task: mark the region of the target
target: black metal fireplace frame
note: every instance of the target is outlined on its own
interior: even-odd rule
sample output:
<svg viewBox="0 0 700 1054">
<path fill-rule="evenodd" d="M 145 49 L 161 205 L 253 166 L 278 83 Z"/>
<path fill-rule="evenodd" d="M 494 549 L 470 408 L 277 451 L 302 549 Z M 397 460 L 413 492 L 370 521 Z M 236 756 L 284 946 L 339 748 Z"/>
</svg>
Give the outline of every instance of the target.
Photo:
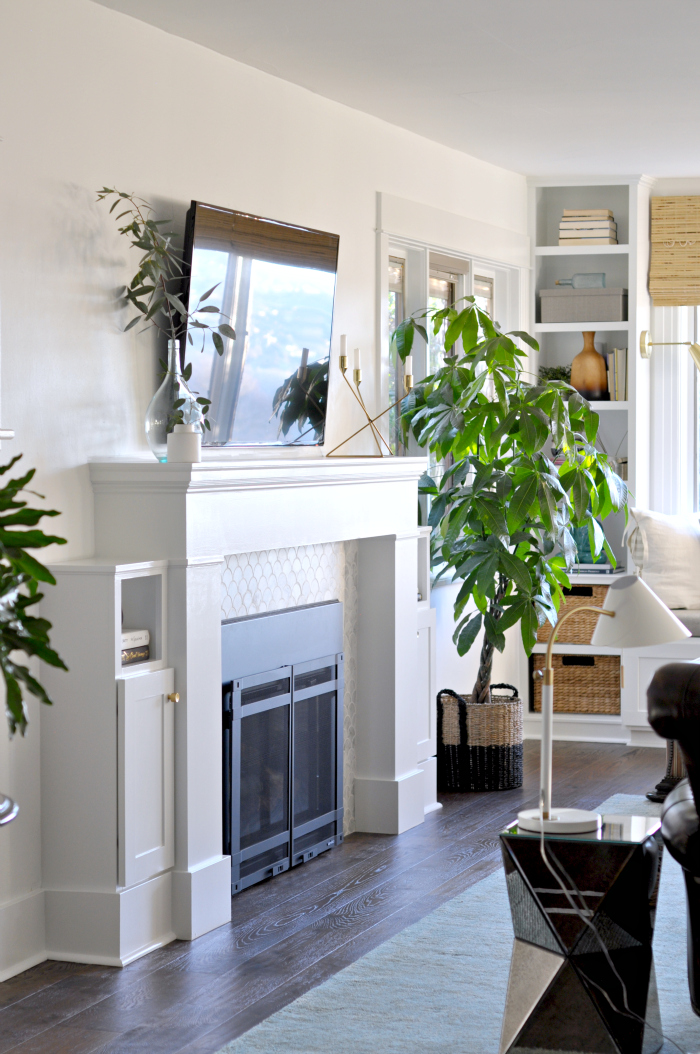
<svg viewBox="0 0 700 1054">
<path fill-rule="evenodd" d="M 223 712 L 223 853 L 232 857 L 232 894 L 307 861 L 341 843 L 343 839 L 343 726 L 344 654 L 338 651 L 303 661 L 295 661 L 261 673 L 252 673 L 226 681 L 222 686 Z M 287 827 L 265 840 L 241 848 L 240 817 L 240 778 L 234 778 L 240 759 L 242 721 L 259 712 L 286 707 L 288 736 Z M 295 827 L 295 708 L 298 703 L 323 695 L 331 695 L 331 740 L 335 746 L 332 775 L 334 808 Z M 283 653 L 296 659 L 301 653 L 298 646 L 287 644 L 290 619 L 278 618 L 303 611 L 307 629 L 324 626 L 313 639 L 322 645 L 338 638 L 338 625 L 342 635 L 342 605 L 333 602 L 274 613 L 273 635 L 277 634 Z M 249 645 L 263 625 L 243 626 L 243 643 Z M 231 661 L 224 659 L 224 674 L 231 669 Z M 244 664 L 243 658 L 232 660 L 239 666 Z M 314 648 L 307 638 L 304 649 Z M 249 869 L 256 858 L 260 866 Z M 245 661 L 256 663 L 248 653 Z M 332 608 L 324 612 L 317 608 Z"/>
</svg>

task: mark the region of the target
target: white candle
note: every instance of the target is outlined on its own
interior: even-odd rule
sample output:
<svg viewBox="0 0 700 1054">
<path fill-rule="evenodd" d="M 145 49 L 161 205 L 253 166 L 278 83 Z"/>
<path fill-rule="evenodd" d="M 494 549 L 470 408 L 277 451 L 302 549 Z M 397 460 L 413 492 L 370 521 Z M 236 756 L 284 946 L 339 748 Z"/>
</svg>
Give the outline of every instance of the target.
<svg viewBox="0 0 700 1054">
<path fill-rule="evenodd" d="M 341 334 L 340 339 L 340 355 L 345 356 L 347 355 L 347 334 Z"/>
<path fill-rule="evenodd" d="M 309 349 L 307 348 L 302 348 L 301 364 L 301 368 L 304 369 L 306 368 L 308 363 Z"/>
<path fill-rule="evenodd" d="M 405 360 L 404 367 L 404 371 L 406 375 L 413 375 L 412 360 L 412 355 L 409 354 Z"/>
<path fill-rule="evenodd" d="M 361 369 L 361 352 L 359 348 L 354 349 L 354 368 L 357 370 Z"/>
</svg>

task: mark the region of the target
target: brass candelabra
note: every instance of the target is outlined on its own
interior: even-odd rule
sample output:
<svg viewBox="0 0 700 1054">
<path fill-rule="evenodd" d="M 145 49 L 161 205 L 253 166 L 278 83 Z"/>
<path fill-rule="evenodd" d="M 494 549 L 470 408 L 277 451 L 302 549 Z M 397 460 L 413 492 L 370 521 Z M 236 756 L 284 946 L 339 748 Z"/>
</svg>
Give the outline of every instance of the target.
<svg viewBox="0 0 700 1054">
<path fill-rule="evenodd" d="M 348 377 L 348 356 L 340 353 L 339 360 L 340 370 L 346 383 L 362 410 L 366 418 L 366 423 L 329 451 L 326 457 L 394 457 L 392 450 L 375 423 L 383 416 L 399 405 L 403 399 L 413 388 L 413 376 L 409 373 L 404 375 L 403 381 L 404 389 L 404 394 L 399 396 L 390 406 L 373 417 L 369 413 L 361 393 L 362 373 L 361 368 L 354 368 L 353 373 L 354 388 Z M 369 427 L 377 447 L 377 453 L 364 455 L 336 454 L 336 452 L 348 442 Z"/>
</svg>

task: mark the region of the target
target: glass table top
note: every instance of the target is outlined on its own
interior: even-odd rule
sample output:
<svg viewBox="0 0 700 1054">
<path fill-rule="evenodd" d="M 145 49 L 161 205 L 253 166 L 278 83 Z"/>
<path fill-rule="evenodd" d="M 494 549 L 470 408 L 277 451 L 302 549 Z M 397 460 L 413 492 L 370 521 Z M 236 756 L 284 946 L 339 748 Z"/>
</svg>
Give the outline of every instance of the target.
<svg viewBox="0 0 700 1054">
<path fill-rule="evenodd" d="M 602 814 L 602 826 L 598 831 L 580 834 L 545 834 L 545 840 L 562 840 L 578 842 L 605 842 L 629 844 L 640 844 L 660 829 L 661 821 L 659 817 L 609 814 Z M 520 831 L 516 820 L 501 832 L 501 835 L 536 840 L 542 836 L 536 832 Z"/>
</svg>

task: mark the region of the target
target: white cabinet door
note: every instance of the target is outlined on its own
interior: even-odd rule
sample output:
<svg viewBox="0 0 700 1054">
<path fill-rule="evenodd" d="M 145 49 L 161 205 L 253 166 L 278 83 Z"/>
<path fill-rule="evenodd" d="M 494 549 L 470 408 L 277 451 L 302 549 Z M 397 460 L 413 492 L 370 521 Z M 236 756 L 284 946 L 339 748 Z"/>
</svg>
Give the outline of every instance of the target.
<svg viewBox="0 0 700 1054">
<path fill-rule="evenodd" d="M 117 680 L 118 736 L 118 792 L 119 884 L 126 887 L 135 885 L 173 866 L 174 862 L 174 713 L 175 703 L 168 698 L 174 691 L 174 673 L 171 668 Z"/>
</svg>

